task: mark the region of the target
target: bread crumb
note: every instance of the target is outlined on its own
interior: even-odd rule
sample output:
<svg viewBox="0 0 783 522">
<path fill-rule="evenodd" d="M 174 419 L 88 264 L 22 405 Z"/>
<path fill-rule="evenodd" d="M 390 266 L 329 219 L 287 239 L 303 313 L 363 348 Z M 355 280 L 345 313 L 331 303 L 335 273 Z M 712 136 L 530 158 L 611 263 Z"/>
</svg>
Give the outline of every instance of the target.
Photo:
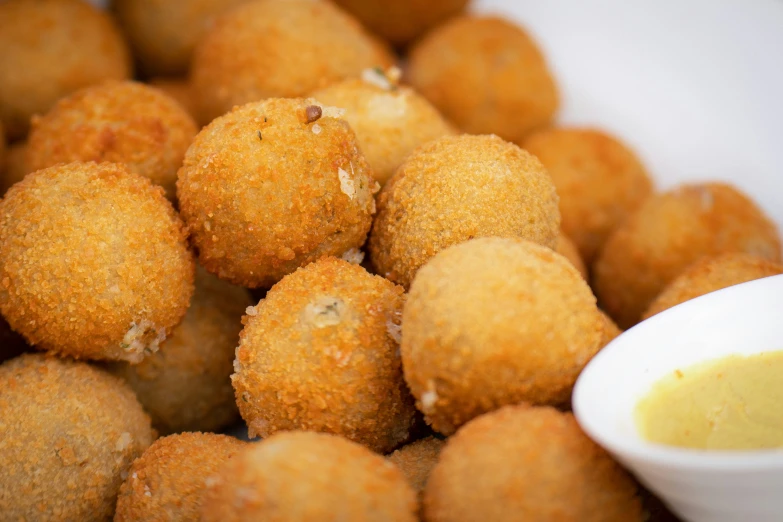
<svg viewBox="0 0 783 522">
<path fill-rule="evenodd" d="M 365 253 L 359 249 L 354 247 L 348 250 L 342 254 L 341 258 L 344 260 L 354 264 L 361 264 L 365 257 Z"/>
<path fill-rule="evenodd" d="M 343 168 L 338 168 L 338 175 L 340 182 L 340 187 L 342 192 L 347 195 L 350 199 L 354 199 L 356 192 L 354 181 L 350 177 L 348 173 Z"/>
</svg>

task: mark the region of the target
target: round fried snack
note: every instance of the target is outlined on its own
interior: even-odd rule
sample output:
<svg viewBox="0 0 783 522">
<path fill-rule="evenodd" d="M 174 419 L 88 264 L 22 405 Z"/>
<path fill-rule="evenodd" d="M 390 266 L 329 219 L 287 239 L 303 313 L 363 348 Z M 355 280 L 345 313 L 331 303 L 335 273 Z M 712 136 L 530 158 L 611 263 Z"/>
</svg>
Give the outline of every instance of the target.
<svg viewBox="0 0 783 522">
<path fill-rule="evenodd" d="M 430 522 L 500 522 L 526 520 L 541 522 L 575 521 L 584 522 L 639 522 L 643 521 L 641 504 L 634 481 L 610 456 L 583 433 L 570 413 L 562 413 L 550 407 L 532 407 L 522 405 L 506 407 L 473 420 L 448 440 L 430 477 L 424 493 L 425 521 Z"/>
<path fill-rule="evenodd" d="M 568 260 L 549 249 L 528 241 L 508 238 L 483 238 L 466 242 L 443 251 L 420 270 L 413 282 L 403 314 L 402 356 L 405 378 L 428 424 L 447 436 L 472 418 L 505 405 L 521 403 L 560 405 L 567 403 L 577 377 L 586 364 L 602 346 L 604 323 L 595 304 L 595 298 L 584 280 Z"/>
<path fill-rule="evenodd" d="M 377 188 L 369 166 L 359 150 L 354 134 L 336 109 L 317 104 L 314 100 L 294 99 L 271 99 L 241 106 L 214 121 L 199 133 L 186 155 L 183 167 L 179 170 L 178 195 L 182 215 L 190 229 L 203 266 L 223 279 L 247 287 L 268 287 L 296 269 L 324 255 L 340 255 L 363 244 L 370 226 L 375 208 L 373 193 Z"/>
<path fill-rule="evenodd" d="M 559 254 L 566 258 L 579 272 L 585 280 L 588 280 L 588 272 L 586 267 L 575 244 L 563 233 L 561 233 L 558 238 L 556 246 L 554 250 Z"/>
<path fill-rule="evenodd" d="M 399 353 L 400 322 L 404 300 L 403 289 L 380 277 L 371 275 L 358 265 L 334 258 L 323 258 L 289 275 L 271 289 L 264 300 L 249 311 L 236 353 L 235 373 L 232 377 L 239 409 L 248 426 L 249 435 L 265 437 L 279 431 L 300 429 L 338 434 L 382 453 L 390 451 L 409 438 L 416 416 L 413 400 L 405 387 Z"/>
<path fill-rule="evenodd" d="M 645 169 L 633 152 L 615 138 L 595 129 L 561 128 L 539 131 L 525 140 L 523 147 L 541 161 L 551 176 L 559 195 L 563 231 L 575 242 L 582 257 L 589 266 L 592 262 L 610 233 L 643 203 L 653 193 L 653 185 Z"/>
<path fill-rule="evenodd" d="M 144 412 L 130 389 L 121 380 L 85 363 L 60 359 L 42 354 L 25 354 L 0 365 L 0 466 L 4 476 L 0 483 L 0 512 L 5 520 L 102 522 L 111 519 L 122 480 L 130 465 L 155 440 L 149 418 Z"/>
<path fill-rule="evenodd" d="M 436 28 L 414 45 L 410 53 L 407 77 L 409 83 L 440 110 L 444 116 L 466 132 L 474 134 L 496 134 L 507 140 L 519 143 L 532 131 L 550 124 L 559 105 L 557 88 L 544 59 L 536 44 L 523 29 L 501 18 L 472 16 L 462 16 L 451 20 Z"/>
<path fill-rule="evenodd" d="M 393 452 L 388 458 L 392 462 L 399 467 L 406 479 L 418 496 L 420 501 L 431 471 L 437 463 L 440 452 L 445 444 L 445 441 L 433 436 L 428 437 L 406 445 Z"/>
<path fill-rule="evenodd" d="M 0 194 L 5 194 L 10 187 L 23 179 L 30 172 L 27 168 L 25 159 L 26 151 L 26 142 L 22 141 L 11 144 L 8 148 L 4 168 L 0 173 Z"/>
<path fill-rule="evenodd" d="M 408 155 L 418 146 L 435 139 L 455 133 L 453 129 L 429 102 L 409 87 L 395 85 L 394 68 L 387 73 L 374 69 L 365 69 L 361 79 L 349 79 L 314 92 L 312 96 L 323 103 L 346 109 L 345 118 L 355 132 L 361 149 L 373 170 L 375 178 L 380 184 L 385 184 Z"/>
<path fill-rule="evenodd" d="M 438 252 L 452 245 L 474 238 L 492 236 L 524 238 L 554 249 L 557 244 L 560 220 L 557 194 L 549 176 L 537 159 L 518 147 L 495 136 L 463 135 L 443 138 L 423 145 L 411 154 L 380 193 L 378 200 L 378 212 L 369 241 L 369 251 L 373 264 L 380 274 L 408 288 L 419 268 Z"/>
<path fill-rule="evenodd" d="M 277 522 L 307 522 L 319 520 L 338 520 L 342 522 L 413 522 L 417 520 L 415 514 L 415 495 L 397 467 L 386 459 L 359 445 L 334 435 L 303 432 L 288 432 L 277 434 L 257 444 L 250 445 L 225 465 L 207 489 L 200 522 L 235 522 L 253 520 L 273 520 Z"/>
<path fill-rule="evenodd" d="M 80 90 L 61 100 L 43 117 L 34 119 L 27 147 L 26 162 L 31 172 L 60 163 L 80 161 L 107 161 L 125 164 L 129 170 L 150 179 L 165 189 L 169 198 L 174 199 L 177 173 L 187 149 L 197 132 L 195 122 L 178 103 L 163 92 L 141 83 L 110 81 Z"/>
<path fill-rule="evenodd" d="M 194 261 L 187 247 L 185 228 L 160 188 L 155 187 L 145 178 L 129 172 L 121 164 L 72 163 L 37 171 L 12 187 L 0 203 L 0 310 L 11 326 L 37 348 L 79 358 L 122 360 L 138 362 L 154 351 L 185 314 L 193 289 Z"/>
<path fill-rule="evenodd" d="M 12 139 L 22 138 L 27 133 L 32 115 L 47 112 L 58 99 L 80 88 L 108 79 L 125 79 L 131 75 L 130 57 L 122 36 L 109 16 L 82 0 L 9 0 L 0 3 L 0 104 L 0 119 Z"/>
<path fill-rule="evenodd" d="M 194 54 L 191 74 L 203 124 L 229 111 L 233 106 L 273 97 L 299 97 L 307 95 L 315 89 L 342 79 L 358 75 L 367 67 L 385 67 L 393 64 L 395 60 L 386 48 L 366 32 L 356 20 L 329 2 L 317 0 L 253 0 L 226 13 L 217 20 L 214 26 L 198 44 Z"/>
<path fill-rule="evenodd" d="M 114 522 L 183 522 L 198 521 L 201 510 L 203 497 L 211 477 L 232 458 L 245 447 L 246 443 L 229 436 L 210 433 L 183 433 L 158 439 L 135 461 L 128 472 L 128 477 L 120 489 Z"/>
<path fill-rule="evenodd" d="M 606 346 L 610 342 L 620 335 L 623 332 L 605 312 L 599 310 L 601 317 L 603 321 L 603 332 L 604 336 L 603 337 L 602 346 Z"/>
<path fill-rule="evenodd" d="M 637 323 L 654 298 L 680 273 L 699 258 L 730 252 L 744 252 L 773 261 L 781 261 L 781 243 L 776 226 L 747 196 L 732 186 L 722 183 L 686 184 L 650 198 L 609 237 L 593 268 L 593 286 L 602 308 L 623 328 L 628 328 Z"/>
<path fill-rule="evenodd" d="M 198 113 L 194 94 L 190 83 L 188 79 L 178 78 L 154 78 L 149 81 L 150 85 L 162 91 L 171 98 L 178 102 L 195 121 L 198 117 Z"/>
<path fill-rule="evenodd" d="M 117 363 L 112 366 L 112 371 L 124 378 L 134 390 L 145 409 L 151 415 L 153 424 L 161 434 L 188 431 L 218 431 L 226 427 L 239 417 L 230 378 L 237 344 L 242 326 L 241 319 L 247 307 L 252 304 L 249 294 L 245 289 L 228 284 L 207 273 L 199 266 L 196 273 L 195 291 L 188 312 L 157 352 L 136 365 Z"/>
<path fill-rule="evenodd" d="M 730 253 L 712 257 L 705 257 L 691 265 L 665 287 L 650 305 L 643 315 L 644 320 L 665 310 L 700 296 L 735 285 L 775 275 L 783 274 L 783 265 L 757 256 L 741 253 Z"/>
</svg>

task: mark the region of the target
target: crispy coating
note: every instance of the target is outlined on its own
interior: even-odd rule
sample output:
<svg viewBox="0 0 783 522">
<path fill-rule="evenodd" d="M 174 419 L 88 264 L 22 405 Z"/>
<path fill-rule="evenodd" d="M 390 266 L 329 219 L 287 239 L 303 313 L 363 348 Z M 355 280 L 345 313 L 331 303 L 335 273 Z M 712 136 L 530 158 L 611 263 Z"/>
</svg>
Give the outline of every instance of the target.
<svg viewBox="0 0 783 522">
<path fill-rule="evenodd" d="M 771 276 L 783 274 L 783 265 L 757 256 L 741 253 L 730 253 L 712 257 L 705 257 L 692 264 L 666 286 L 650 305 L 644 314 L 643 320 L 672 307 L 705 294 L 735 285 Z"/>
<path fill-rule="evenodd" d="M 0 365 L 0 467 L 3 471 L 3 478 L 0 482 L 0 512 L 3 520 L 50 521 L 111 521 L 122 479 L 133 461 L 155 440 L 150 421 L 130 389 L 119 379 L 86 363 L 56 358 L 42 354 L 25 354 Z"/>
<path fill-rule="evenodd" d="M 249 294 L 245 289 L 225 283 L 198 267 L 196 274 L 195 292 L 189 309 L 182 321 L 161 345 L 160 350 L 137 365 L 118 363 L 112 365 L 112 371 L 124 378 L 134 390 L 145 409 L 151 415 L 153 424 L 161 434 L 189 431 L 219 431 L 239 418 L 230 378 L 233 368 L 234 354 L 242 327 L 241 319 L 247 307 L 252 304 Z"/>
<path fill-rule="evenodd" d="M 108 79 L 124 79 L 131 76 L 130 56 L 122 36 L 110 17 L 84 0 L 9 0 L 0 3 L 0 104 L 0 119 L 5 125 L 9 136 L 14 139 L 21 138 L 27 133 L 32 115 L 48 112 L 57 100 L 80 88 Z"/>
<path fill-rule="evenodd" d="M 576 246 L 568 236 L 561 232 L 558 238 L 556 246 L 554 250 L 559 254 L 566 258 L 579 272 L 585 280 L 588 280 L 588 274 L 586 266 L 582 259 Z"/>
<path fill-rule="evenodd" d="M 388 458 L 392 462 L 399 467 L 406 479 L 418 496 L 420 505 L 422 497 L 428 478 L 438 459 L 440 452 L 445 444 L 445 441 L 433 436 L 428 437 L 406 445 L 393 452 Z"/>
<path fill-rule="evenodd" d="M 139 361 L 146 355 L 153 352 L 185 314 L 193 289 L 194 262 L 186 243 L 186 230 L 161 189 L 118 164 L 72 163 L 37 171 L 12 187 L 0 203 L 0 310 L 12 327 L 38 348 L 79 358 Z"/>
<path fill-rule="evenodd" d="M 24 352 L 29 350 L 29 347 L 22 337 L 11 329 L 6 320 L 0 315 L 0 363 L 17 356 Z"/>
<path fill-rule="evenodd" d="M 428 101 L 409 87 L 395 85 L 393 78 L 375 69 L 365 69 L 361 79 L 349 79 L 315 92 L 311 95 L 322 103 L 346 109 L 345 118 L 356 134 L 359 145 L 373 170 L 375 178 L 382 186 L 391 177 L 399 166 L 416 147 L 432 140 L 455 133 L 451 126 Z"/>
<path fill-rule="evenodd" d="M 351 76 L 357 76 L 365 67 L 390 66 L 395 60 L 386 48 L 366 32 L 356 20 L 326 0 L 254 0 L 238 7 L 218 18 L 214 26 L 198 44 L 194 54 L 191 73 L 203 124 L 229 111 L 233 106 L 273 97 L 302 97 L 320 87 Z"/>
<path fill-rule="evenodd" d="M 359 266 L 337 258 L 323 258 L 286 277 L 269 291 L 266 298 L 249 311 L 236 353 L 235 372 L 232 379 L 240 412 L 247 423 L 250 436 L 266 437 L 278 431 L 300 429 L 338 434 L 384 454 L 409 439 L 415 418 L 415 407 L 403 379 L 399 348 L 400 323 L 404 301 L 403 289 L 378 276 L 372 276 Z"/>
<path fill-rule="evenodd" d="M 169 198 L 174 199 L 177 173 L 187 149 L 197 132 L 195 122 L 178 103 L 163 92 L 140 83 L 125 81 L 109 81 L 76 92 L 62 99 L 43 117 L 34 118 L 26 152 L 26 162 L 31 172 L 57 164 L 79 161 L 107 161 L 125 164 L 131 171 L 146 177 L 165 189 Z"/>
<path fill-rule="evenodd" d="M 441 138 L 420 147 L 410 155 L 380 193 L 378 200 L 378 212 L 369 241 L 369 250 L 372 262 L 378 273 L 407 288 L 421 266 L 441 250 L 472 238 L 494 236 L 523 238 L 554 248 L 558 242 L 560 220 L 557 194 L 549 176 L 538 160 L 518 147 L 495 136 L 478 136 L 462 135 Z"/>
<path fill-rule="evenodd" d="M 179 170 L 178 193 L 181 212 L 190 229 L 203 266 L 223 279 L 247 287 L 269 287 L 288 273 L 324 255 L 339 255 L 363 245 L 376 207 L 372 192 L 378 189 L 369 166 L 359 150 L 354 134 L 336 110 L 306 99 L 270 99 L 245 105 L 214 121 L 199 133 L 186 155 L 183 167 Z M 320 119 L 307 123 L 307 107 L 322 113 Z"/>
<path fill-rule="evenodd" d="M 537 45 L 524 30 L 504 19 L 494 17 L 462 16 L 446 22 L 433 30 L 412 47 L 406 76 L 409 83 L 431 102 L 451 121 L 466 132 L 474 134 L 495 134 L 519 144 L 531 131 L 551 123 L 559 104 L 556 84 Z"/>
<path fill-rule="evenodd" d="M 593 267 L 593 286 L 602 308 L 624 329 L 634 326 L 656 296 L 680 273 L 699 258 L 730 252 L 745 252 L 773 261 L 781 261 L 781 242 L 776 226 L 745 194 L 730 185 L 722 183 L 685 184 L 649 199 L 618 228 L 612 233 Z"/>
<path fill-rule="evenodd" d="M 250 445 L 224 466 L 208 488 L 204 501 L 201 522 L 236 522 L 252 520 L 266 520 L 280 522 L 340 521 L 345 522 L 415 522 L 415 495 L 397 467 L 382 456 L 374 454 L 366 448 L 334 435 L 305 432 L 287 432 L 275 435 L 257 444 Z"/>
<path fill-rule="evenodd" d="M 620 335 L 622 331 L 606 313 L 600 310 L 599 310 L 601 317 L 603 321 L 603 337 L 602 346 L 606 346 L 610 342 Z"/>
<path fill-rule="evenodd" d="M 128 477 L 120 488 L 114 522 L 190 522 L 199 520 L 203 497 L 208 483 L 217 471 L 248 444 L 229 436 L 210 433 L 183 433 L 158 439 L 135 461 L 128 472 Z"/>
<path fill-rule="evenodd" d="M 578 128 L 554 128 L 540 131 L 530 136 L 522 146 L 541 161 L 551 176 L 559 196 L 563 230 L 576 244 L 582 257 L 587 264 L 591 264 L 610 233 L 643 203 L 653 193 L 653 184 L 644 167 L 634 153 L 616 138 L 598 130 Z"/>
<path fill-rule="evenodd" d="M 0 194 L 4 194 L 14 184 L 22 180 L 29 171 L 26 165 L 25 157 L 26 153 L 26 141 L 21 141 L 12 144 L 8 147 L 4 169 L 0 173 Z"/>
<path fill-rule="evenodd" d="M 527 520 L 539 522 L 639 522 L 643 521 L 641 504 L 634 481 L 610 456 L 583 433 L 571 413 L 562 413 L 550 407 L 532 407 L 521 405 L 506 407 L 473 420 L 448 440 L 430 477 L 425 492 L 425 521 L 430 522 L 501 522 Z"/>
</svg>

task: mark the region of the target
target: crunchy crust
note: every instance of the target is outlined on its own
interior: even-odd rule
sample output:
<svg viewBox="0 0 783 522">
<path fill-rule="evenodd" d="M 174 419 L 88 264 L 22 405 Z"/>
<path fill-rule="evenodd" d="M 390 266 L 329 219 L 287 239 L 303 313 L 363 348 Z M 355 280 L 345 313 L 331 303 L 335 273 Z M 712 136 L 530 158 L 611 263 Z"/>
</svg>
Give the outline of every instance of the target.
<svg viewBox="0 0 783 522">
<path fill-rule="evenodd" d="M 571 239 L 563 233 L 561 233 L 558 238 L 557 244 L 554 250 L 559 254 L 566 258 L 579 272 L 585 280 L 588 280 L 588 272 L 585 264 L 581 257 L 577 247 Z"/>
</svg>

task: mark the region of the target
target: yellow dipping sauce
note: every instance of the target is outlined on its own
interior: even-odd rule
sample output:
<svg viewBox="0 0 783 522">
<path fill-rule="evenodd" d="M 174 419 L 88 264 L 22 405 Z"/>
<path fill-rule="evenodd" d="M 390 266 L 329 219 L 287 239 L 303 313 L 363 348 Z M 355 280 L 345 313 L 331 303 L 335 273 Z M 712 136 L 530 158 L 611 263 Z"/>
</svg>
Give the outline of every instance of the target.
<svg viewBox="0 0 783 522">
<path fill-rule="evenodd" d="M 649 394 L 638 403 L 635 413 L 637 426 L 644 438 L 652 442 L 688 448 L 726 450 L 737 450 L 783 448 L 783 350 L 747 356 L 735 355 L 693 366 L 684 370 L 677 370 L 654 384 Z"/>
</svg>

